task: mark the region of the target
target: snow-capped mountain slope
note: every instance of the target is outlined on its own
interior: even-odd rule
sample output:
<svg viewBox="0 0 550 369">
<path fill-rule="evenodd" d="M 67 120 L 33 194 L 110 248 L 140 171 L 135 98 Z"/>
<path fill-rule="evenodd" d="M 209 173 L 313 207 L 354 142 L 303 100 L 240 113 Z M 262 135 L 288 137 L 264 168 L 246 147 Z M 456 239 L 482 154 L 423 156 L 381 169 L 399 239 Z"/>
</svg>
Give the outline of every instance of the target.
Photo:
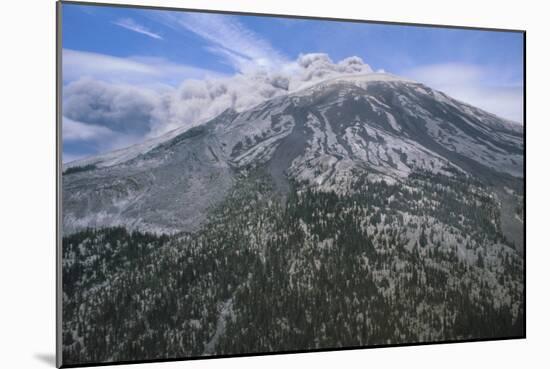
<svg viewBox="0 0 550 369">
<path fill-rule="evenodd" d="M 313 186 L 321 190 L 350 191 L 355 177 L 363 174 L 375 179 L 397 182 L 406 178 L 414 171 L 426 171 L 448 175 L 469 175 L 492 186 L 513 186 L 521 181 L 523 173 L 523 132 L 522 127 L 449 97 L 424 85 L 391 75 L 371 73 L 366 75 L 331 79 L 262 103 L 251 109 L 240 112 L 229 110 L 204 124 L 185 131 L 173 131 L 162 137 L 125 149 L 66 165 L 63 177 L 63 212 L 64 232 L 69 233 L 83 228 L 120 225 L 133 229 L 161 232 L 193 231 L 206 219 L 208 209 L 221 201 L 231 189 L 237 176 L 245 169 L 264 168 L 271 176 L 279 191 L 286 192 L 291 182 L 304 186 Z"/>
</svg>

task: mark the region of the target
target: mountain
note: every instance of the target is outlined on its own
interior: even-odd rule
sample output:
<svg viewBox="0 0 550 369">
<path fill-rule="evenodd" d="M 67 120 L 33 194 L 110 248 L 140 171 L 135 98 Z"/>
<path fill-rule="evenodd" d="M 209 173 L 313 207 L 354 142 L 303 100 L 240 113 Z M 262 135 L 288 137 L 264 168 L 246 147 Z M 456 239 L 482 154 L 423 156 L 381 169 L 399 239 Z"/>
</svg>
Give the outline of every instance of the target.
<svg viewBox="0 0 550 369">
<path fill-rule="evenodd" d="M 523 182 L 524 140 L 522 127 L 452 98 L 425 85 L 391 75 L 371 73 L 365 75 L 334 78 L 264 102 L 247 111 L 226 110 L 214 119 L 187 130 L 178 130 L 136 146 L 65 165 L 63 176 L 63 363 L 72 364 L 258 353 L 457 340 L 524 337 Z"/>
<path fill-rule="evenodd" d="M 319 83 L 286 96 L 267 101 L 249 110 L 238 113 L 230 109 L 204 124 L 182 132 L 174 131 L 163 137 L 133 147 L 66 165 L 63 177 L 63 228 L 69 233 L 89 227 L 120 225 L 132 229 L 165 233 L 196 230 L 205 220 L 207 209 L 221 202 L 235 182 L 235 176 L 244 169 L 264 166 L 281 192 L 287 192 L 290 180 L 325 190 L 347 191 L 357 173 L 391 182 L 404 180 L 414 170 L 425 170 L 452 176 L 468 174 L 491 185 L 515 188 L 522 184 L 523 166 L 523 132 L 521 126 L 511 123 L 417 83 L 386 74 L 373 74 L 337 78 Z"/>
</svg>

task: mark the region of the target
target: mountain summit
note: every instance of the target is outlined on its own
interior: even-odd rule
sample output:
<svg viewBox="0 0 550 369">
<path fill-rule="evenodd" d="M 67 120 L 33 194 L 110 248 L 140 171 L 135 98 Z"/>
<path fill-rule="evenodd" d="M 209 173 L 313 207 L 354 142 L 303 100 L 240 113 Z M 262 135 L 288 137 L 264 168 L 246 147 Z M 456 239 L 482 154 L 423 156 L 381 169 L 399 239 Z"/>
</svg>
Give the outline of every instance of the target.
<svg viewBox="0 0 550 369">
<path fill-rule="evenodd" d="M 63 179 L 63 223 L 65 232 L 70 233 L 84 228 L 119 225 L 132 229 L 165 233 L 196 230 L 204 220 L 208 209 L 222 200 L 235 183 L 235 178 L 241 171 L 262 166 L 270 174 L 279 191 L 286 192 L 290 183 L 343 193 L 351 191 L 354 179 L 363 175 L 374 180 L 384 180 L 391 183 L 402 181 L 415 171 L 423 171 L 450 176 L 471 176 L 491 186 L 513 189 L 523 182 L 523 131 L 521 126 L 459 101 L 419 83 L 384 73 L 370 73 L 364 75 L 335 78 L 308 86 L 288 95 L 266 101 L 249 110 L 239 112 L 229 109 L 208 122 L 182 132 L 177 130 L 156 139 L 121 150 L 65 165 Z"/>
</svg>

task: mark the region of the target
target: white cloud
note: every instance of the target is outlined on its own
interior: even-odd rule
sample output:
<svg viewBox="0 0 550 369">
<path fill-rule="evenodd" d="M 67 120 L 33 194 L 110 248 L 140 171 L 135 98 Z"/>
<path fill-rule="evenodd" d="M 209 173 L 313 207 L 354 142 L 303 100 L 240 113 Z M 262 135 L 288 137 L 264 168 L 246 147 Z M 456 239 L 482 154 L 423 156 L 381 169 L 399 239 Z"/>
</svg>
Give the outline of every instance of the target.
<svg viewBox="0 0 550 369">
<path fill-rule="evenodd" d="M 124 28 L 128 30 L 142 34 L 150 37 L 156 39 L 162 40 L 164 38 L 158 34 L 151 31 L 147 28 L 146 27 L 135 22 L 133 19 L 129 18 L 123 18 L 125 19 L 120 19 L 112 23 L 114 24 Z"/>
<path fill-rule="evenodd" d="M 372 73 L 371 67 L 363 61 L 360 57 L 354 56 L 346 58 L 337 63 L 334 63 L 327 54 L 320 53 L 301 54 L 296 62 L 300 68 L 297 72 L 297 83 L 299 84 L 303 82 L 320 80 L 328 77 L 332 77 L 336 75 Z"/>
<path fill-rule="evenodd" d="M 242 25 L 235 17 L 225 15 L 194 13 L 157 13 L 168 26 L 176 29 L 183 28 L 194 33 L 210 43 L 206 50 L 221 56 L 238 71 L 245 72 L 258 68 L 270 70 L 279 69 L 282 64 L 288 63 L 288 59 L 273 48 L 270 43 Z"/>
<path fill-rule="evenodd" d="M 65 83 L 71 82 L 86 77 L 108 82 L 134 84 L 154 86 L 171 85 L 176 85 L 185 79 L 192 78 L 221 77 L 221 74 L 205 69 L 171 62 L 163 58 L 136 56 L 123 58 L 103 54 L 67 49 L 63 49 L 62 61 L 63 65 L 63 79 Z"/>
<path fill-rule="evenodd" d="M 177 128 L 195 126 L 219 114 L 228 108 L 240 111 L 250 108 L 266 100 L 298 89 L 307 84 L 313 83 L 339 75 L 368 73 L 373 70 L 358 57 L 351 57 L 335 63 L 325 54 L 304 54 L 295 61 L 282 64 L 278 70 L 254 69 L 229 77 L 186 79 L 176 88 L 154 88 L 147 86 L 101 80 L 87 77 L 68 83 L 63 89 L 63 113 L 69 119 L 89 126 L 74 126 L 69 128 L 83 128 L 80 139 L 95 143 L 103 141 L 101 145 L 97 144 L 103 151 L 119 147 L 128 142 L 133 143 L 143 139 L 155 137 Z M 137 58 L 121 61 L 116 57 L 116 63 L 128 62 L 132 68 L 154 65 L 154 61 L 149 58 Z M 112 138 L 91 134 L 90 129 L 99 127 L 107 129 L 113 132 Z M 69 135 L 74 137 L 76 133 L 69 131 Z M 139 71 L 145 75 L 149 70 Z"/>
<path fill-rule="evenodd" d="M 409 70 L 403 73 L 408 77 L 423 83 L 432 88 L 442 91 L 455 98 L 502 117 L 523 124 L 523 88 L 521 84 L 513 84 L 509 83 L 495 71 L 472 64 L 447 63 L 422 66 Z"/>
<path fill-rule="evenodd" d="M 253 106 L 267 99 L 286 93 L 284 82 L 280 83 L 278 76 L 258 73 L 247 75 L 239 74 L 229 78 L 198 80 L 193 79 L 184 81 L 173 93 L 164 94 L 162 100 L 162 116 L 152 128 L 152 136 L 161 134 L 173 129 L 185 126 L 194 126 L 221 113 L 229 107 L 239 111 Z"/>
<path fill-rule="evenodd" d="M 91 124 L 88 124 L 73 120 L 64 116 L 63 115 L 62 126 L 63 141 L 89 141 L 101 139 L 105 139 L 113 135 L 115 133 L 113 131 L 105 127 Z"/>
</svg>

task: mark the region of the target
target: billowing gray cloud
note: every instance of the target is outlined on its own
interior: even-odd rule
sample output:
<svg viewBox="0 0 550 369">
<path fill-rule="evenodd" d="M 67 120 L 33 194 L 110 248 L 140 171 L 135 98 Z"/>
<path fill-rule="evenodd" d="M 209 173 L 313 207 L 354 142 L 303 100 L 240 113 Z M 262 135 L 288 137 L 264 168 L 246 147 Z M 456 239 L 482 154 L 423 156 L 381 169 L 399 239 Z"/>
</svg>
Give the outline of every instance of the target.
<svg viewBox="0 0 550 369">
<path fill-rule="evenodd" d="M 183 82 L 173 93 L 166 94 L 162 97 L 163 107 L 158 112 L 157 118 L 163 118 L 154 123 L 152 129 L 154 136 L 170 130 L 184 126 L 194 126 L 221 113 L 229 107 L 239 111 L 252 107 L 268 99 L 294 91 L 306 85 L 340 75 L 371 73 L 372 69 L 358 57 L 349 57 L 335 64 L 327 54 L 315 53 L 302 55 L 295 61 L 284 64 L 277 70 L 269 70 L 262 68 L 225 78 L 195 80 L 191 78 Z"/>
<path fill-rule="evenodd" d="M 371 73 L 372 69 L 358 57 L 351 57 L 335 63 L 325 54 L 301 54 L 296 61 L 285 63 L 275 70 L 263 68 L 250 69 L 230 77 L 186 79 L 176 88 L 169 87 L 159 88 L 105 81 L 92 78 L 84 78 L 71 82 L 64 87 L 63 113 L 69 122 L 77 122 L 81 124 L 77 127 L 73 124 L 69 128 L 72 136 L 77 136 L 73 128 L 86 128 L 80 125 L 89 125 L 95 129 L 83 129 L 87 133 L 96 132 L 102 127 L 113 134 L 108 137 L 104 135 L 81 135 L 77 138 L 83 141 L 103 140 L 101 147 L 117 148 L 124 142 L 133 142 L 158 136 L 176 128 L 196 126 L 230 108 L 240 111 L 250 108 L 268 99 L 286 94 L 310 84 L 341 75 Z"/>
<path fill-rule="evenodd" d="M 327 54 L 319 53 L 313 53 L 309 54 L 301 54 L 296 63 L 302 68 L 302 73 L 298 76 L 301 81 L 305 81 L 318 80 L 326 77 L 343 74 L 364 73 L 371 73 L 372 71 L 369 65 L 364 63 L 360 57 L 355 56 L 344 59 L 338 63 L 334 63 Z"/>
<path fill-rule="evenodd" d="M 65 87 L 64 91 L 63 112 L 66 117 L 75 121 L 83 122 L 93 125 L 107 128 L 113 131 L 121 133 L 144 134 L 148 133 L 153 122 L 154 111 L 159 105 L 159 95 L 154 91 L 127 85 L 117 85 L 86 78 L 74 82 Z"/>
</svg>

